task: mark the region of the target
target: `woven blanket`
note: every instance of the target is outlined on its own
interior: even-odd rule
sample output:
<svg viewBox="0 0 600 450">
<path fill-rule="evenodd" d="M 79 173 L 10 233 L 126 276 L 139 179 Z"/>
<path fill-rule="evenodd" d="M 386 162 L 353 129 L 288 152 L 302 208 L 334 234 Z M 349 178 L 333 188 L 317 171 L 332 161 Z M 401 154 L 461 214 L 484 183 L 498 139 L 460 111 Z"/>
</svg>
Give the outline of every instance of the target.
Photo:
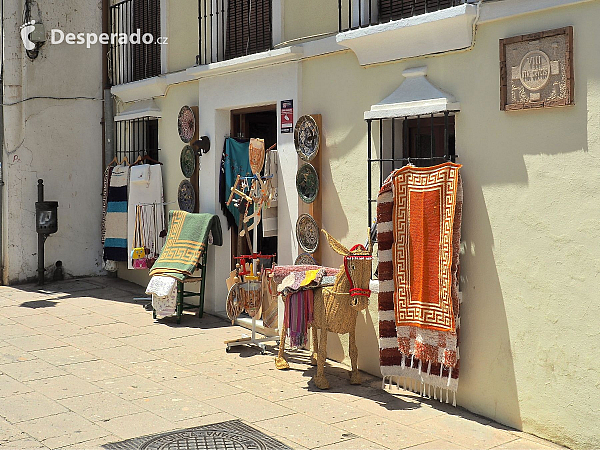
<svg viewBox="0 0 600 450">
<path fill-rule="evenodd" d="M 277 287 L 278 292 L 285 296 L 303 289 L 309 289 L 320 286 L 321 281 L 325 274 L 325 268 L 315 269 L 299 272 L 293 272 L 286 276 Z"/>
<path fill-rule="evenodd" d="M 458 259 L 462 210 L 462 186 L 457 164 L 447 163 L 439 166 L 425 168 L 405 167 L 396 171 L 386 180 L 379 193 L 377 210 L 378 224 L 380 365 L 383 377 L 402 377 L 406 388 L 430 395 L 433 387 L 433 397 L 442 399 L 443 391 L 455 393 L 458 385 L 459 363 L 458 345 L 459 313 L 458 280 Z"/>
<path fill-rule="evenodd" d="M 104 260 L 121 261 L 127 261 L 129 258 L 127 246 L 127 211 L 128 189 L 129 166 L 116 166 L 112 171 L 110 178 L 108 190 L 105 226 L 104 255 Z"/>
<path fill-rule="evenodd" d="M 191 275 L 195 271 L 199 261 L 208 244 L 209 237 L 212 233 L 214 245 L 222 246 L 222 232 L 218 215 L 189 213 L 178 210 L 169 212 L 169 229 L 166 241 L 159 257 L 154 264 L 150 272 L 150 276 L 159 275 L 165 275 L 181 280 Z"/>
<path fill-rule="evenodd" d="M 111 166 L 107 166 L 104 172 L 103 178 L 102 201 L 102 208 L 101 231 L 101 242 L 103 246 L 105 242 L 106 224 L 106 217 L 108 201 L 108 196 L 109 184 L 113 167 Z"/>
<path fill-rule="evenodd" d="M 340 269 L 336 268 L 325 267 L 316 265 L 283 265 L 279 266 L 275 266 L 273 269 L 273 279 L 276 285 L 280 285 L 283 279 L 291 273 L 297 272 L 301 272 L 303 273 L 309 270 L 314 270 L 325 269 L 324 277 L 328 277 L 335 276 L 339 273 Z"/>
</svg>

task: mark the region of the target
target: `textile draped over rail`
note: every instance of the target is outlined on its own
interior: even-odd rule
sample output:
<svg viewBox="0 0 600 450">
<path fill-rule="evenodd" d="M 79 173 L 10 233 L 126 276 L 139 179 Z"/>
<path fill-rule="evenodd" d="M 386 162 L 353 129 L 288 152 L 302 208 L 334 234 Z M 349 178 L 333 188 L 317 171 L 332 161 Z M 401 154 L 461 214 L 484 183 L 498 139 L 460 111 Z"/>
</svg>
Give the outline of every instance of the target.
<svg viewBox="0 0 600 450">
<path fill-rule="evenodd" d="M 236 206 L 232 202 L 228 207 L 226 204 L 230 194 L 231 188 L 235 183 L 237 175 L 244 177 L 252 177 L 253 175 L 249 159 L 249 140 L 241 141 L 231 138 L 226 138 L 221 161 L 221 170 L 219 184 L 219 199 L 223 213 L 227 219 L 229 228 L 234 223 L 239 226 L 239 222 L 240 214 Z"/>
<path fill-rule="evenodd" d="M 166 241 L 159 257 L 154 264 L 150 272 L 150 276 L 159 275 L 166 275 L 181 280 L 193 274 L 208 243 L 210 234 L 212 236 L 214 245 L 222 246 L 222 232 L 218 216 L 211 214 L 197 214 L 177 210 L 169 212 L 169 229 Z"/>
<path fill-rule="evenodd" d="M 460 230 L 462 215 L 462 184 L 459 172 L 460 164 L 446 163 L 438 166 L 422 168 L 407 166 L 396 171 L 386 180 L 379 193 L 377 205 L 378 226 L 380 364 L 383 377 L 401 377 L 408 388 L 430 395 L 433 387 L 433 397 L 442 396 L 443 391 L 455 393 L 458 385 L 459 365 L 458 341 L 460 324 L 458 287 Z"/>
</svg>

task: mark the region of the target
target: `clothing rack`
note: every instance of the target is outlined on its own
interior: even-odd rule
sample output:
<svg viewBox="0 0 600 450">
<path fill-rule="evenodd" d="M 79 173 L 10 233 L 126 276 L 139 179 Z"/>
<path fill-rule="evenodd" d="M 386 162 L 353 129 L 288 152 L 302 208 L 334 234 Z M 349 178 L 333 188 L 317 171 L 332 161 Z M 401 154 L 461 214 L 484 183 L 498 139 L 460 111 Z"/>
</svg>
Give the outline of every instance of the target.
<svg viewBox="0 0 600 450">
<path fill-rule="evenodd" d="M 153 205 L 158 206 L 163 206 L 176 203 L 175 201 L 170 201 L 172 202 L 166 202 L 156 203 L 158 202 L 152 203 L 139 203 L 135 205 L 137 206 L 149 206 Z"/>
<path fill-rule="evenodd" d="M 170 201 L 172 202 L 164 202 L 144 203 L 140 203 L 136 204 L 136 208 L 138 206 L 165 206 L 167 205 L 177 203 L 174 201 Z M 152 298 L 150 297 L 134 297 L 133 300 L 135 302 L 148 302 L 152 303 Z"/>
</svg>

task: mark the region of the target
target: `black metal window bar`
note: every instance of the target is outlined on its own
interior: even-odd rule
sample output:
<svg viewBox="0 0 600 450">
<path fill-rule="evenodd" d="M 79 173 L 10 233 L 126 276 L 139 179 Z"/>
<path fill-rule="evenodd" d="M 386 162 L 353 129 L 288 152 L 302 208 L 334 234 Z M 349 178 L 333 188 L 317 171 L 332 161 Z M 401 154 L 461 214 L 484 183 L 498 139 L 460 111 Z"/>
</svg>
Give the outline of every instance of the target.
<svg viewBox="0 0 600 450">
<path fill-rule="evenodd" d="M 161 46 L 158 41 L 161 32 L 160 17 L 160 0 L 124 0 L 110 7 L 110 29 L 111 35 L 109 55 L 110 66 L 109 70 L 112 86 L 140 80 L 160 75 L 161 71 Z M 139 35 L 134 38 L 139 43 L 132 43 L 130 37 L 137 34 L 139 29 Z M 152 35 L 152 40 L 149 44 L 148 35 Z M 128 41 L 124 42 L 123 36 L 127 36 Z"/>
<path fill-rule="evenodd" d="M 272 49 L 272 0 L 198 0 L 198 18 L 199 46 L 196 61 L 198 66 L 231 59 Z"/>
<path fill-rule="evenodd" d="M 158 119 L 145 117 L 136 119 L 115 122 L 115 145 L 117 161 L 121 162 L 125 156 L 131 165 L 139 156 L 148 156 L 157 161 L 159 160 L 158 131 Z"/>
<path fill-rule="evenodd" d="M 340 32 L 383 23 L 436 11 L 467 3 L 468 0 L 338 0 L 338 23 Z"/>
<path fill-rule="evenodd" d="M 446 161 L 455 161 L 455 129 L 454 112 L 446 111 L 442 113 L 384 119 L 367 119 L 368 137 L 368 218 L 370 227 L 374 217 L 374 206 L 376 206 L 378 192 L 388 175 L 397 169 L 410 163 L 416 166 L 425 167 L 440 164 Z M 378 155 L 373 155 L 373 142 L 378 142 Z"/>
</svg>

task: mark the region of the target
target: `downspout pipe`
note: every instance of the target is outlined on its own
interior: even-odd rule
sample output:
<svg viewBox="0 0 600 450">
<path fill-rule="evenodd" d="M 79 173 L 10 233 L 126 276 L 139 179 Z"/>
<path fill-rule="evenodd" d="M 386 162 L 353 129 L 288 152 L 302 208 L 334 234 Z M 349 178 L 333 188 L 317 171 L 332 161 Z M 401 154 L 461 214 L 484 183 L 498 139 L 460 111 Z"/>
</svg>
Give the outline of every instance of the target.
<svg viewBox="0 0 600 450">
<path fill-rule="evenodd" d="M 3 214 L 4 204 L 3 200 L 4 190 L 3 162 L 4 148 L 4 67 L 4 36 L 5 32 L 4 25 L 4 0 L 0 0 L 0 5 L 0 86 L 0 284 L 3 284 L 4 278 L 4 255 L 3 248 L 4 242 L 3 238 L 4 234 L 3 219 Z"/>
</svg>

